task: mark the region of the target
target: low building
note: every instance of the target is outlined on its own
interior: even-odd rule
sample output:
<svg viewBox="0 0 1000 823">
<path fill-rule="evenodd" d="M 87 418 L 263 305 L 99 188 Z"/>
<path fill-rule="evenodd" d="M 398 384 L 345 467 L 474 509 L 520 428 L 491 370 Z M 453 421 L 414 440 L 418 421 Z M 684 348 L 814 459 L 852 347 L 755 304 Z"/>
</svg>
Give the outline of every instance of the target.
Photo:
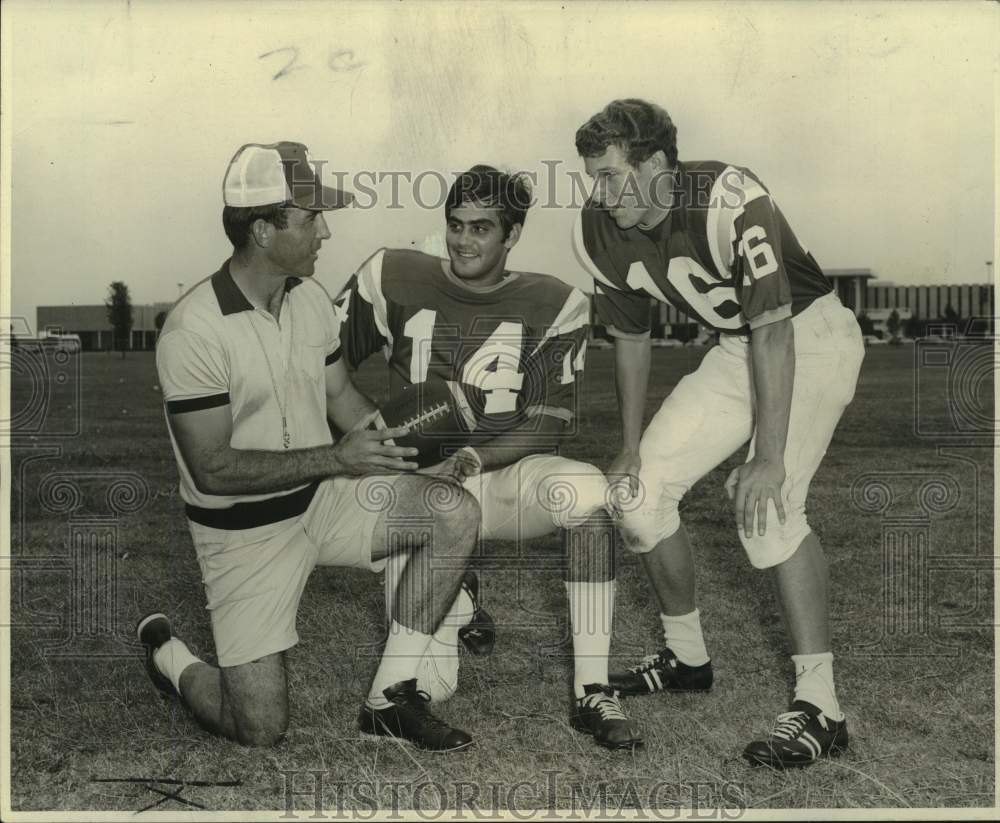
<svg viewBox="0 0 1000 823">
<path fill-rule="evenodd" d="M 79 334 L 83 351 L 105 351 L 113 349 L 114 335 L 113 329 L 107 318 L 107 309 L 104 304 L 95 305 L 39 306 L 36 312 L 36 333 L 40 336 L 46 334 Z M 133 325 L 128 345 L 129 350 L 153 350 L 158 332 L 156 319 L 161 313 L 165 314 L 172 307 L 173 303 L 155 303 L 153 304 L 133 305 Z"/>
</svg>

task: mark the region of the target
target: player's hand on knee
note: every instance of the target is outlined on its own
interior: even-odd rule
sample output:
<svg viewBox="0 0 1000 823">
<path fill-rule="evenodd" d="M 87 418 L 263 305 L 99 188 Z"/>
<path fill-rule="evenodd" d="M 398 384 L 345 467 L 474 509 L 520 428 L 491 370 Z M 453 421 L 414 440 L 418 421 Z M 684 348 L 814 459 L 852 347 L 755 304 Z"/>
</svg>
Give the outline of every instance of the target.
<svg viewBox="0 0 1000 823">
<path fill-rule="evenodd" d="M 610 483 L 621 483 L 626 489 L 630 497 L 635 497 L 639 488 L 639 474 L 641 467 L 641 459 L 638 453 L 630 452 L 622 452 L 617 455 L 609 466 L 605 473 Z"/>
<path fill-rule="evenodd" d="M 639 490 L 639 474 L 641 467 L 641 459 L 638 453 L 623 451 L 616 456 L 605 473 L 609 483 L 609 497 L 612 509 L 611 514 L 616 517 L 621 518 L 621 506 L 626 502 L 635 498 Z"/>
<path fill-rule="evenodd" d="M 379 430 L 353 430 L 345 434 L 334 447 L 334 456 L 339 469 L 339 474 L 354 475 L 379 474 L 414 471 L 418 468 L 418 464 L 405 459 L 415 457 L 419 451 L 415 448 L 397 446 L 392 442 L 394 438 L 404 437 L 410 431 L 405 426 Z"/>
<path fill-rule="evenodd" d="M 784 525 L 786 517 L 782 497 L 782 490 L 785 479 L 785 470 L 783 465 L 755 456 L 750 461 L 734 469 L 726 480 L 725 487 L 727 494 L 734 504 L 737 528 L 743 528 L 746 538 L 753 537 L 753 524 L 756 515 L 758 536 L 766 534 L 768 502 L 773 500 L 780 525 Z"/>
<path fill-rule="evenodd" d="M 470 447 L 464 447 L 446 459 L 434 465 L 418 470 L 417 474 L 422 474 L 462 485 L 468 478 L 479 474 L 482 469 L 482 462 L 477 452 Z"/>
</svg>

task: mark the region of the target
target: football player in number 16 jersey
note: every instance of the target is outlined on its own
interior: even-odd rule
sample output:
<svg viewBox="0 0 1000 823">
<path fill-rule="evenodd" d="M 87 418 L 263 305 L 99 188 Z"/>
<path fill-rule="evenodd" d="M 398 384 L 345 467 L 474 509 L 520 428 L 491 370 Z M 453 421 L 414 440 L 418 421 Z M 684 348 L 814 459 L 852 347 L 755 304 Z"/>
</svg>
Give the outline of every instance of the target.
<svg viewBox="0 0 1000 823">
<path fill-rule="evenodd" d="M 608 748 L 627 748 L 642 742 L 608 684 L 608 658 L 614 602 L 613 527 L 607 510 L 608 489 L 605 477 L 595 466 L 558 456 L 553 447 L 573 428 L 576 392 L 583 369 L 589 322 L 589 301 L 584 294 L 552 276 L 507 270 L 506 262 L 522 231 L 531 193 L 522 179 L 486 166 L 476 166 L 455 179 L 445 207 L 448 260 L 409 250 L 380 250 L 363 264 L 335 305 L 341 318 L 341 347 L 349 367 L 356 367 L 376 350 L 385 352 L 392 394 L 428 380 L 443 380 L 463 399 L 466 426 L 475 433 L 474 445 L 444 460 L 437 470 L 452 473 L 482 504 L 482 539 L 527 540 L 563 529 L 567 558 L 566 584 L 574 645 L 574 697 L 571 723 Z M 454 692 L 458 668 L 456 624 L 460 624 L 461 604 L 458 600 L 436 636 L 438 655 L 423 681 L 435 700 Z M 387 593 L 399 570 L 387 568 Z"/>
<path fill-rule="evenodd" d="M 676 128 L 664 109 L 640 99 L 614 101 L 577 130 L 576 146 L 596 184 L 573 235 L 578 256 L 595 281 L 597 313 L 615 338 L 617 383 L 624 444 L 607 472 L 643 501 L 623 513 L 625 543 L 641 556 L 660 605 L 666 647 L 624 672 L 611 675 L 612 684 L 625 694 L 709 689 L 713 675 L 695 604 L 693 557 L 677 509 L 682 496 L 697 481 L 750 440 L 748 460 L 731 474 L 725 486 L 733 499 L 739 536 L 753 567 L 774 569 L 780 601 L 788 621 L 797 680 L 793 701 L 764 738 L 747 745 L 743 755 L 752 763 L 780 767 L 804 765 L 847 748 L 847 727 L 835 694 L 828 623 L 826 562 L 805 515 L 808 485 L 854 392 L 863 353 L 860 331 L 852 312 L 842 307 L 812 255 L 801 245 L 765 187 L 749 170 L 719 162 L 677 162 Z M 684 377 L 641 433 L 650 361 L 649 298 L 672 304 L 720 333 L 720 345 L 709 351 L 695 372 Z"/>
</svg>

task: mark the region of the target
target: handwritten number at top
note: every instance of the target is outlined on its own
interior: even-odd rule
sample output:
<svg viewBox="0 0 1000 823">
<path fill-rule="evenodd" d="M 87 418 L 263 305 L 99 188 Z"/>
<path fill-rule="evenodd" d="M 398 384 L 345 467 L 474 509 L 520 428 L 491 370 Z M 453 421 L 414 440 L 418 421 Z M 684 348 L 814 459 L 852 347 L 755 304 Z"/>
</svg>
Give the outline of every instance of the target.
<svg viewBox="0 0 1000 823">
<path fill-rule="evenodd" d="M 268 51 L 257 56 L 259 60 L 282 54 L 286 54 L 287 62 L 273 75 L 272 80 L 277 80 L 288 75 L 292 72 L 310 68 L 309 64 L 299 62 L 300 52 L 298 46 L 287 46 Z M 365 63 L 356 59 L 355 52 L 351 49 L 337 49 L 331 51 L 326 61 L 326 67 L 331 71 L 337 73 L 353 72 L 363 67 Z"/>
</svg>

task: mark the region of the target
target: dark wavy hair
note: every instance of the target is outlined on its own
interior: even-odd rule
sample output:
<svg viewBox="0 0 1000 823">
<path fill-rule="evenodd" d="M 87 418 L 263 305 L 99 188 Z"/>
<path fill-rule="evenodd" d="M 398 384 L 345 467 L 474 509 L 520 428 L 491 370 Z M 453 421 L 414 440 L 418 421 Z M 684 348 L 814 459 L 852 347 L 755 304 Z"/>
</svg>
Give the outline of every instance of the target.
<svg viewBox="0 0 1000 823">
<path fill-rule="evenodd" d="M 677 129 L 669 115 L 662 107 L 641 99 L 631 98 L 613 101 L 583 124 L 576 132 L 575 142 L 578 153 L 583 157 L 596 157 L 601 155 L 612 145 L 618 146 L 626 153 L 628 164 L 635 166 L 651 157 L 657 150 L 662 150 L 670 167 L 674 168 L 677 163 Z"/>
<path fill-rule="evenodd" d="M 270 205 L 253 207 L 242 207 L 224 206 L 222 220 L 225 232 L 235 250 L 242 250 L 248 245 L 251 235 L 251 228 L 254 222 L 259 219 L 269 223 L 279 230 L 288 227 L 288 217 L 283 204 Z"/>
<path fill-rule="evenodd" d="M 514 225 L 524 224 L 527 211 L 531 204 L 531 188 L 523 175 L 505 173 L 491 166 L 479 164 L 460 174 L 451 186 L 445 205 L 446 219 L 450 219 L 452 211 L 466 203 L 497 208 L 501 210 L 500 218 L 505 240 Z"/>
</svg>

